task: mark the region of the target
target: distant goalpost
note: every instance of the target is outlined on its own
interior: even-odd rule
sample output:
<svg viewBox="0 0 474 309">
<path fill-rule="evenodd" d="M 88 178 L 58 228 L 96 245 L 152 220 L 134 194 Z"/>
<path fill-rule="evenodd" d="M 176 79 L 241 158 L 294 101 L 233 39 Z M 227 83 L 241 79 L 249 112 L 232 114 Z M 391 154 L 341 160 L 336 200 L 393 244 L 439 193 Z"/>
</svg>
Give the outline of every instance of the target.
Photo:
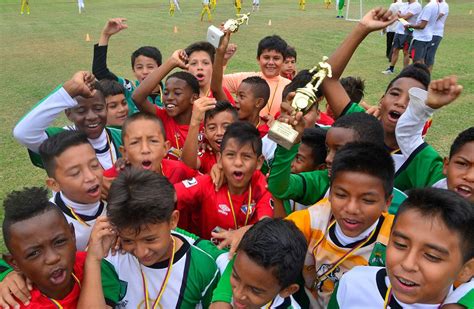
<svg viewBox="0 0 474 309">
<path fill-rule="evenodd" d="M 346 18 L 344 18 L 348 21 L 359 21 L 362 19 L 363 15 L 363 8 L 362 1 L 364 0 L 358 0 L 359 4 L 359 15 L 357 19 L 357 16 L 352 17 L 350 14 L 350 10 L 351 0 L 347 0 L 346 11 Z M 353 1 L 357 3 L 357 0 L 355 0 Z M 355 14 L 357 14 L 356 12 Z"/>
</svg>

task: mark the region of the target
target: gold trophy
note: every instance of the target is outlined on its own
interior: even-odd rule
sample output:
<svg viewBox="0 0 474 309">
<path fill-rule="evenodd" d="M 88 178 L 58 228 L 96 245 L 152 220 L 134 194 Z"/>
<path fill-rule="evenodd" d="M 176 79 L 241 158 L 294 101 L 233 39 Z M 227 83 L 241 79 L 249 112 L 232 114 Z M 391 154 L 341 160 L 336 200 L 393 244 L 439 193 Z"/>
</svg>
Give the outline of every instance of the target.
<svg viewBox="0 0 474 309">
<path fill-rule="evenodd" d="M 310 82 L 305 87 L 297 89 L 291 105 L 294 110 L 293 114 L 300 112 L 307 113 L 314 104 L 316 103 L 317 99 L 316 93 L 324 79 L 327 77 L 332 77 L 331 65 L 327 61 L 328 57 L 324 56 L 321 62 L 309 71 L 313 76 Z M 278 121 L 274 121 L 268 133 L 269 138 L 286 149 L 290 149 L 293 145 L 299 133 L 293 129 L 291 125 Z"/>
<path fill-rule="evenodd" d="M 246 23 L 248 25 L 250 13 L 245 14 L 237 14 L 238 18 L 234 19 L 229 19 L 224 23 L 223 27 L 224 31 L 228 30 L 232 32 L 236 32 L 242 24 Z M 218 48 L 221 39 L 223 35 L 224 37 L 224 32 L 217 27 L 212 25 L 208 27 L 207 37 L 207 41 L 212 44 L 216 48 Z"/>
</svg>

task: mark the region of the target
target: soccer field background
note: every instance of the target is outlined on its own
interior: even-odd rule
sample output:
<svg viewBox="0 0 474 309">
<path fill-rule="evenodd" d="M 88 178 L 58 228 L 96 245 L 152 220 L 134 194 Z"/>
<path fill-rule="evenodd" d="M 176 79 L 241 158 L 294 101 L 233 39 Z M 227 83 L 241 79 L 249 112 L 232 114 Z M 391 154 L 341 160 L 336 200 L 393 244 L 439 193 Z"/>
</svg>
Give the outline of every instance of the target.
<svg viewBox="0 0 474 309">
<path fill-rule="evenodd" d="M 97 42 L 100 32 L 109 17 L 127 17 L 129 28 L 110 39 L 108 65 L 118 75 L 133 78 L 130 66 L 130 54 L 137 48 L 144 45 L 158 46 L 165 59 L 176 49 L 185 47 L 192 42 L 204 39 L 210 23 L 198 21 L 202 3 L 198 0 L 181 0 L 181 12 L 177 11 L 174 17 L 168 16 L 168 0 L 85 0 L 85 12 L 78 15 L 77 2 L 72 0 L 30 0 L 31 15 L 20 15 L 20 0 L 0 0 L 0 57 L 1 61 L 0 102 L 0 204 L 9 191 L 27 186 L 43 185 L 45 176 L 44 171 L 33 167 L 28 158 L 26 149 L 13 140 L 11 132 L 14 125 L 31 107 L 59 84 L 64 82 L 79 70 L 91 70 L 93 44 Z M 298 51 L 298 69 L 309 68 L 319 61 L 323 55 L 330 55 L 356 23 L 335 18 L 335 0 L 329 9 L 325 9 L 323 1 L 306 0 L 306 11 L 298 10 L 298 0 L 261 0 L 261 10 L 252 14 L 249 25 L 243 25 L 231 40 L 238 45 L 238 51 L 227 68 L 227 72 L 259 70 L 255 60 L 258 41 L 266 35 L 279 34 Z M 450 1 L 450 14 L 447 20 L 445 35 L 438 52 L 433 75 L 434 80 L 454 73 L 464 87 L 463 95 L 454 103 L 436 114 L 427 138 L 443 155 L 447 154 L 451 142 L 460 131 L 474 124 L 474 13 L 474 3 L 469 0 Z M 370 35 L 362 44 L 351 61 L 344 75 L 361 76 L 366 82 L 366 101 L 371 104 L 377 104 L 392 76 L 380 74 L 388 65 L 385 55 L 385 37 L 378 32 Z M 212 19 L 216 25 L 234 16 L 233 0 L 219 0 Z M 376 5 L 388 7 L 391 1 L 370 0 L 363 2 L 364 13 Z M 358 17 L 358 2 L 351 1 L 352 17 Z M 243 12 L 251 12 L 251 0 L 243 0 Z M 56 124 L 61 125 L 66 122 L 63 116 Z M 400 60 L 395 71 L 400 72 Z M 91 41 L 85 40 L 88 33 Z M 0 219 L 4 210 L 0 209 Z M 177 33 L 173 31 L 176 25 Z"/>
</svg>

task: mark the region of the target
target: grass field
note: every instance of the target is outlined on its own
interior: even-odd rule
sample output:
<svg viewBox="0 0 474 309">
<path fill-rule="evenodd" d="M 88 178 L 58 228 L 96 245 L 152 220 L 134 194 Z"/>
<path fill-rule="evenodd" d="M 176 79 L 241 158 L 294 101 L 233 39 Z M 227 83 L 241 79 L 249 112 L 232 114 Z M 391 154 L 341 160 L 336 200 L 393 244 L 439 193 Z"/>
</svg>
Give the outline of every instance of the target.
<svg viewBox="0 0 474 309">
<path fill-rule="evenodd" d="M 209 23 L 199 22 L 200 0 L 181 0 L 182 13 L 176 12 L 174 17 L 168 16 L 168 0 L 86 0 L 86 13 L 78 14 L 76 0 L 30 0 L 31 15 L 20 16 L 20 0 L 0 0 L 0 57 L 1 61 L 0 142 L 0 204 L 8 191 L 23 187 L 43 184 L 44 172 L 32 166 L 29 162 L 26 150 L 13 140 L 11 130 L 20 117 L 57 85 L 68 79 L 77 70 L 91 70 L 93 44 L 97 41 L 102 28 L 108 18 L 117 17 L 127 17 L 129 29 L 112 38 L 109 49 L 109 66 L 116 74 L 132 78 L 129 58 L 132 51 L 143 45 L 158 46 L 166 58 L 176 49 L 182 48 L 195 41 L 204 39 Z M 298 0 L 261 0 L 261 10 L 251 16 L 250 25 L 242 27 L 232 40 L 239 45 L 238 51 L 228 68 L 228 72 L 258 70 L 255 60 L 257 42 L 266 35 L 277 33 L 298 49 L 298 68 L 310 68 L 325 55 L 329 55 L 337 46 L 355 24 L 335 18 L 335 9 L 323 9 L 323 1 L 307 0 L 306 11 L 298 11 Z M 455 73 L 465 89 L 460 100 L 436 114 L 428 139 L 442 154 L 446 154 L 451 141 L 459 131 L 474 124 L 474 40 L 473 31 L 474 27 L 473 2 L 469 0 L 450 1 L 450 14 L 447 21 L 445 37 L 439 49 L 433 79 Z M 388 66 L 384 56 L 385 38 L 378 33 L 371 34 L 358 50 L 344 75 L 358 75 L 366 80 L 366 100 L 373 104 L 377 103 L 391 77 L 379 73 Z M 220 0 L 214 15 L 215 25 L 232 17 L 234 12 L 232 0 Z M 364 2 L 364 11 L 379 5 L 388 6 L 391 1 L 370 0 Z M 251 0 L 244 0 L 243 13 L 250 10 Z M 90 35 L 91 42 L 85 42 L 86 33 Z M 172 33 L 175 25 L 179 33 Z M 57 123 L 65 123 L 63 118 Z M 272 26 L 267 25 L 271 18 Z"/>
</svg>

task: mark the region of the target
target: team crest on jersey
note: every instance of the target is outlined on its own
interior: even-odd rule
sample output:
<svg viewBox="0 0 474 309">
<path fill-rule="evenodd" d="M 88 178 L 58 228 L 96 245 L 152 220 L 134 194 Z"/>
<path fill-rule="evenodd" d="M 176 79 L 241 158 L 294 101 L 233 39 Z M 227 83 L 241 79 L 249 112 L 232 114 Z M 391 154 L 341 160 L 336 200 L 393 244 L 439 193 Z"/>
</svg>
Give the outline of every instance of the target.
<svg viewBox="0 0 474 309">
<path fill-rule="evenodd" d="M 189 188 L 196 185 L 197 184 L 197 180 L 194 178 L 190 178 L 192 179 L 189 179 L 182 181 L 183 185 L 187 188 Z"/>
<path fill-rule="evenodd" d="M 315 285 L 315 289 L 316 287 L 318 291 L 322 292 L 333 291 L 336 284 L 338 283 L 339 279 L 337 275 L 339 273 L 342 271 L 339 266 L 334 269 L 331 273 L 325 275 L 325 273 L 333 267 L 333 265 L 331 264 L 322 264 L 316 273 L 317 278 L 321 278 L 323 280 L 316 280 Z"/>
<path fill-rule="evenodd" d="M 219 204 L 218 207 L 218 212 L 222 214 L 227 216 L 231 210 L 226 204 Z"/>
<path fill-rule="evenodd" d="M 130 92 L 132 91 L 133 87 L 132 83 L 130 81 L 126 80 L 126 82 L 125 80 L 123 85 L 125 89 L 126 88 L 127 91 Z"/>
<path fill-rule="evenodd" d="M 248 206 L 250 206 L 250 212 L 249 210 L 250 216 L 253 212 L 256 204 L 253 200 L 252 203 Z M 242 205 L 240 209 L 242 213 L 247 214 L 247 204 L 243 204 L 245 205 Z"/>
</svg>

